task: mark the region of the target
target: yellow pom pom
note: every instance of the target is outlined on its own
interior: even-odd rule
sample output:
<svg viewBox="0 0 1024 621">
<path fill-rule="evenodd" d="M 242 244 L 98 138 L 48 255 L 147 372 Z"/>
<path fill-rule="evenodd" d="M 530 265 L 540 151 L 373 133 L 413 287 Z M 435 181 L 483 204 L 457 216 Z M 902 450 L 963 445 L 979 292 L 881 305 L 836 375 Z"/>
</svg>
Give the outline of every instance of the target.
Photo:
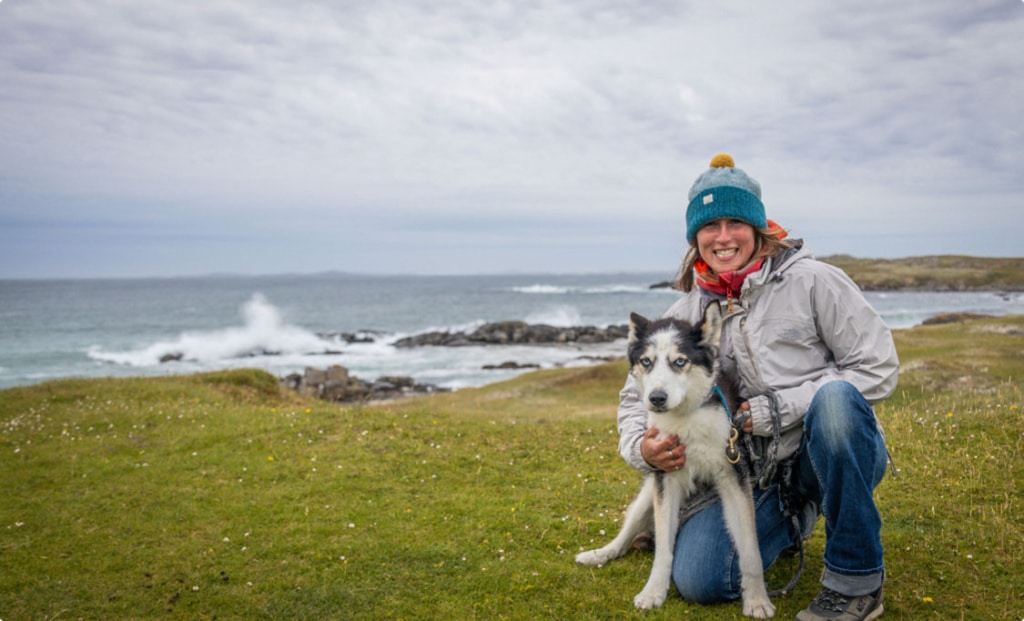
<svg viewBox="0 0 1024 621">
<path fill-rule="evenodd" d="M 732 156 L 726 153 L 719 153 L 713 157 L 710 163 L 710 167 L 712 168 L 731 167 L 729 168 L 736 167 Z"/>
</svg>

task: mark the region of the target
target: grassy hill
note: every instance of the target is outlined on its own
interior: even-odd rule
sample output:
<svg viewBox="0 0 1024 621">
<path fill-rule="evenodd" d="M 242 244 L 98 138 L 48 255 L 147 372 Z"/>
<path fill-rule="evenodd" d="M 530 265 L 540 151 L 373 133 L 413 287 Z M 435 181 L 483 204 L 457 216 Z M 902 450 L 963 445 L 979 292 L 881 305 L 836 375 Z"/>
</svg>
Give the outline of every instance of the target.
<svg viewBox="0 0 1024 621">
<path fill-rule="evenodd" d="M 864 290 L 902 290 L 959 291 L 983 290 L 990 291 L 1024 291 L 1024 258 L 987 258 L 953 255 L 925 256 L 895 259 L 873 259 L 857 258 L 847 255 L 821 256 L 821 260 L 841 268 Z"/>
<path fill-rule="evenodd" d="M 697 606 L 673 595 L 663 608 L 646 614 L 632 610 L 632 600 L 649 574 L 651 555 L 637 552 L 597 570 L 574 565 L 575 552 L 611 538 L 640 479 L 616 454 L 615 409 L 626 366 L 613 363 L 582 369 L 543 370 L 487 387 L 369 407 L 341 407 L 279 390 L 276 378 L 256 370 L 144 379 L 68 380 L 0 391 L 0 470 L 3 474 L 0 531 L 0 616 L 4 619 L 622 619 L 739 619 L 740 605 Z M 1024 316 L 898 331 L 903 372 L 897 394 L 878 408 L 899 473 L 878 488 L 887 556 L 886 619 L 1019 619 L 1024 617 L 1024 512 L 1017 482 L 1024 479 L 1024 389 Z M 790 618 L 816 594 L 824 539 L 821 524 L 809 542 L 808 565 L 794 594 L 775 598 L 780 619 Z M 784 585 L 796 567 L 789 558 L 768 573 L 771 588 Z"/>
</svg>

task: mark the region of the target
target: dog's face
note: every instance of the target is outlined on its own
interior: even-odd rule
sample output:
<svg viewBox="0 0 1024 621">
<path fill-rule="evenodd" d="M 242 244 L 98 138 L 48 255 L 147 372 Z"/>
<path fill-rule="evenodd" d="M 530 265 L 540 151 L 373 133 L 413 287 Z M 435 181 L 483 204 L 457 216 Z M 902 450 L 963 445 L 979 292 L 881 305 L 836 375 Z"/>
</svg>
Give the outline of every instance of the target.
<svg viewBox="0 0 1024 621">
<path fill-rule="evenodd" d="M 715 383 L 718 369 L 717 356 L 722 320 L 718 304 L 712 303 L 708 307 L 701 322 L 695 325 L 679 320 L 668 318 L 651 321 L 635 313 L 631 315 L 628 355 L 632 373 L 637 382 L 645 407 L 654 412 L 669 412 L 685 404 L 687 411 L 695 408 L 706 399 Z"/>
</svg>

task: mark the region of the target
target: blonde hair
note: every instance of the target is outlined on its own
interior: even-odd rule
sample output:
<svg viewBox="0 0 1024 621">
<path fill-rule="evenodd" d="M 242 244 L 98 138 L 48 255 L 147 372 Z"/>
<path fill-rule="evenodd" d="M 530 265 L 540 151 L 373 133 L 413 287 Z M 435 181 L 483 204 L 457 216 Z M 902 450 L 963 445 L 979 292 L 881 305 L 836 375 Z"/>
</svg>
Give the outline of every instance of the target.
<svg viewBox="0 0 1024 621">
<path fill-rule="evenodd" d="M 769 229 L 755 227 L 755 246 L 751 261 L 761 258 L 769 258 L 777 256 L 792 246 L 791 242 L 784 240 L 787 234 L 783 229 L 776 227 Z M 684 292 L 690 292 L 696 284 L 695 265 L 700 256 L 696 240 L 691 243 L 676 277 L 675 287 Z"/>
</svg>

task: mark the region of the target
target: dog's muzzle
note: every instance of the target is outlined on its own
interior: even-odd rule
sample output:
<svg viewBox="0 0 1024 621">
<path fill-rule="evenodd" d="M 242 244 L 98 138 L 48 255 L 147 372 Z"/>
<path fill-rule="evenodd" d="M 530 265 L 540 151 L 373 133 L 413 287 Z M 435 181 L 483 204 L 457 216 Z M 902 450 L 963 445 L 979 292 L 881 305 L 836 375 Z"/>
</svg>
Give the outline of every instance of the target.
<svg viewBox="0 0 1024 621">
<path fill-rule="evenodd" d="M 660 411 L 665 409 L 668 399 L 667 393 L 663 390 L 653 390 L 648 395 L 648 400 L 653 408 Z"/>
</svg>

